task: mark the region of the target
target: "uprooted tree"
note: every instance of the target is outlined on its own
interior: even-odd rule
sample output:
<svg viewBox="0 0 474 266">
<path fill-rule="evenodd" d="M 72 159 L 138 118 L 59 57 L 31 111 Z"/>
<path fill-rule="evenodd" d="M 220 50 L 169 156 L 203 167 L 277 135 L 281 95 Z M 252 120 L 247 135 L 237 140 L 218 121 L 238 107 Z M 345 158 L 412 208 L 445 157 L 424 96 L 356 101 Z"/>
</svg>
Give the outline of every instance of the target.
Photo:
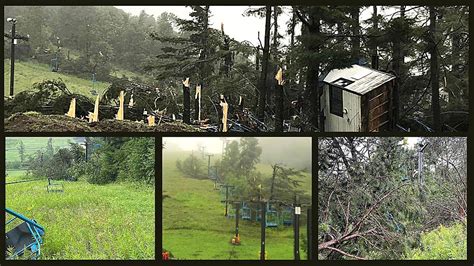
<svg viewBox="0 0 474 266">
<path fill-rule="evenodd" d="M 467 213 L 466 188 L 467 181 L 466 168 L 466 138 L 419 138 L 427 146 L 423 153 L 422 166 L 419 167 L 418 146 L 410 147 L 403 138 L 367 138 L 343 137 L 319 139 L 319 167 L 318 224 L 319 228 L 318 251 L 319 259 L 403 259 L 411 256 L 411 249 L 424 249 L 419 245 L 423 232 L 434 230 L 439 226 L 455 226 L 459 223 L 465 230 Z M 455 253 L 461 254 L 462 250 Z"/>
</svg>

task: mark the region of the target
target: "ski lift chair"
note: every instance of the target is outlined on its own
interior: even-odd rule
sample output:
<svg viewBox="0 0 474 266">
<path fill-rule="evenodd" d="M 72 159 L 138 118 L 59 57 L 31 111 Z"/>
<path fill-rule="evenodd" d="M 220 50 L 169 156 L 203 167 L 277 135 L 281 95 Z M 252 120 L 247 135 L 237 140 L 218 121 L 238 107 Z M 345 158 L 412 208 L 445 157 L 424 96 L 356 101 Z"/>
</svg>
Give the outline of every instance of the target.
<svg viewBox="0 0 474 266">
<path fill-rule="evenodd" d="M 229 204 L 228 209 L 227 218 L 235 218 L 236 214 L 236 210 L 235 209 L 232 205 L 233 204 Z"/>
<path fill-rule="evenodd" d="M 44 235 L 45 229 L 34 220 L 28 218 L 8 208 L 5 208 L 6 213 L 11 215 L 14 217 L 6 221 L 5 228 L 10 224 L 17 220 L 24 221 L 6 233 L 6 237 L 5 248 L 6 246 L 5 255 L 6 259 L 16 259 L 24 255 L 26 250 L 28 254 L 30 259 L 37 259 L 41 253 L 40 249 L 43 242 L 42 236 Z"/>
<path fill-rule="evenodd" d="M 256 212 L 255 220 L 258 222 L 262 221 L 261 220 L 261 210 L 262 209 L 258 208 L 255 210 Z"/>
<path fill-rule="evenodd" d="M 271 208 L 270 205 L 267 205 L 266 216 L 266 227 L 278 227 L 278 216 L 277 211 Z"/>
<path fill-rule="evenodd" d="M 251 210 L 247 203 L 243 202 L 242 205 L 241 212 L 241 216 L 242 220 L 251 220 Z"/>
<path fill-rule="evenodd" d="M 64 186 L 63 184 L 58 182 L 59 183 L 54 182 L 51 178 L 48 178 L 47 192 L 49 193 L 54 192 L 64 192 Z"/>
<path fill-rule="evenodd" d="M 59 68 L 58 64 L 58 60 L 57 58 L 53 58 L 52 60 L 51 58 L 51 64 L 50 68 L 52 72 L 58 72 Z"/>
<path fill-rule="evenodd" d="M 293 209 L 291 207 L 287 207 L 282 213 L 282 222 L 284 226 L 289 226 L 293 224 L 293 218 L 292 213 Z"/>
</svg>

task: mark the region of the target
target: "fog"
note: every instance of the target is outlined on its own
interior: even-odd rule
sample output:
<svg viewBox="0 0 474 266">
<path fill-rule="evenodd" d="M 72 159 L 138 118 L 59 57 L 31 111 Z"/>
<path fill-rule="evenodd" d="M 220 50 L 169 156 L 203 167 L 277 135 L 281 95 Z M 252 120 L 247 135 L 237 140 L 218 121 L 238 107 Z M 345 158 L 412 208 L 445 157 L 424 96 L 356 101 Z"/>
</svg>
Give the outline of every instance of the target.
<svg viewBox="0 0 474 266">
<path fill-rule="evenodd" d="M 312 154 L 311 137 L 257 137 L 259 145 L 262 149 L 261 159 L 261 163 L 268 164 L 280 163 L 290 167 L 301 169 L 305 168 L 311 171 L 311 156 Z M 203 147 L 206 154 L 222 154 L 224 141 L 231 141 L 236 140 L 238 141 L 242 138 L 236 137 L 164 137 L 163 141 L 165 149 L 164 156 L 166 156 L 166 151 L 172 152 L 187 151 L 199 151 L 201 145 Z"/>
</svg>

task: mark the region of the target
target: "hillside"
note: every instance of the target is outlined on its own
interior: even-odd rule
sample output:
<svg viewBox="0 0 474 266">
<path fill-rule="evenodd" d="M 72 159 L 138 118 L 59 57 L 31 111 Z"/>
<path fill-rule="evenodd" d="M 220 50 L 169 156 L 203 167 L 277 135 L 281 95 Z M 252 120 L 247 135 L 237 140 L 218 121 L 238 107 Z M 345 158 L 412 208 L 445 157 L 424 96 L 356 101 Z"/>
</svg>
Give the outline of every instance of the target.
<svg viewBox="0 0 474 266">
<path fill-rule="evenodd" d="M 183 153 L 169 152 L 165 149 L 163 156 L 163 248 L 169 250 L 177 259 L 215 259 L 220 260 L 235 259 L 254 260 L 259 259 L 260 245 L 260 224 L 255 222 L 240 221 L 239 229 L 241 240 L 241 246 L 234 246 L 229 243 L 235 231 L 235 220 L 223 217 L 225 208 L 221 202 L 219 191 L 214 189 L 212 180 L 200 180 L 183 177 L 181 173 L 175 168 L 176 159 L 184 157 Z M 293 228 L 280 226 L 279 228 L 267 228 L 266 248 L 268 259 L 293 259 Z M 300 226 L 300 246 L 302 247 L 306 232 L 306 226 Z M 259 166 L 262 172 L 267 172 L 268 166 Z M 301 258 L 305 259 L 306 255 L 301 247 Z"/>
<path fill-rule="evenodd" d="M 51 71 L 49 66 L 45 64 L 21 61 L 15 61 L 15 94 L 22 91 L 29 89 L 33 83 L 54 79 L 61 79 L 67 86 L 70 91 L 74 93 L 78 93 L 90 97 L 94 96 L 91 94 L 92 86 L 92 81 L 75 76 Z M 5 96 L 9 95 L 10 85 L 10 60 L 4 60 L 4 90 Z M 103 92 L 110 84 L 105 82 L 96 82 L 94 86 L 97 93 Z"/>
<path fill-rule="evenodd" d="M 155 259 L 155 210 L 154 191 L 153 187 L 135 186 L 129 183 L 119 183 L 104 185 L 93 185 L 84 181 L 70 182 L 64 182 L 64 193 L 47 193 L 46 187 L 47 183 L 46 179 L 31 182 L 15 184 L 6 186 L 6 206 L 30 218 L 34 219 L 45 228 L 44 242 L 41 252 L 41 259 Z M 24 172 L 20 171 L 9 171 L 7 182 L 25 179 Z"/>
</svg>

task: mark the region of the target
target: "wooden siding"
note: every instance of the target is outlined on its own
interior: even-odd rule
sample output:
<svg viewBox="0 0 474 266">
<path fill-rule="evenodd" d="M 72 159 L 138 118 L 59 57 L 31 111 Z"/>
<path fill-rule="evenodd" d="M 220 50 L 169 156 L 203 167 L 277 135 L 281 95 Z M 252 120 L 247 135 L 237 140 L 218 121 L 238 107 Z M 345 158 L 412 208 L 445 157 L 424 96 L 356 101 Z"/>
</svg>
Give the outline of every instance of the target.
<svg viewBox="0 0 474 266">
<path fill-rule="evenodd" d="M 370 132 L 374 132 L 385 131 L 389 129 L 390 125 L 391 116 L 390 112 L 391 108 L 391 94 L 392 82 L 384 84 L 376 89 L 371 91 L 363 96 L 363 103 L 362 107 L 363 111 L 363 127 L 364 131 Z"/>
<path fill-rule="evenodd" d="M 321 98 L 321 108 L 325 117 L 324 126 L 324 131 L 329 132 L 357 132 L 362 130 L 361 117 L 361 104 L 360 102 L 361 98 L 359 95 L 343 90 L 343 110 L 346 109 L 348 114 L 343 113 L 343 117 L 341 117 L 330 113 L 330 109 L 329 102 L 330 104 L 329 93 L 329 85 L 325 84 L 323 88 L 323 94 Z"/>
</svg>

